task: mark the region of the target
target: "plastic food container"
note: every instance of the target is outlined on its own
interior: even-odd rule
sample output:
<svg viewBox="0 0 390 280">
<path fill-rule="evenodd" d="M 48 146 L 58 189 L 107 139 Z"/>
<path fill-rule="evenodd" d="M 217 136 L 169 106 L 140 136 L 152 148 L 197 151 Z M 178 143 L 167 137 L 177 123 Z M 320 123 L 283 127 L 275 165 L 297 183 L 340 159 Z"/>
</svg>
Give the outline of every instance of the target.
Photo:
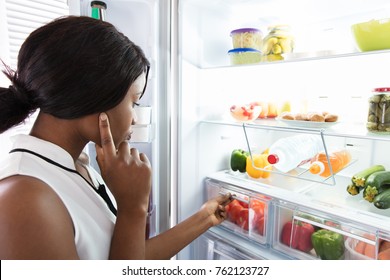
<svg viewBox="0 0 390 280">
<path fill-rule="evenodd" d="M 373 20 L 366 22 L 359 23 L 352 25 L 352 32 L 356 43 L 360 51 L 372 51 L 377 50 L 390 49 L 390 19 Z"/>
<path fill-rule="evenodd" d="M 229 50 L 228 55 L 229 53 L 231 63 L 232 65 L 247 64 L 258 63 L 260 62 L 262 57 L 261 52 L 255 49 L 251 48 L 239 48 L 235 49 Z"/>
<path fill-rule="evenodd" d="M 350 238 L 347 238 L 345 242 L 346 253 L 345 258 L 351 260 L 371 260 L 373 259 L 369 257 L 359 253 L 355 251 L 355 248 L 358 242 L 358 240 Z"/>
<path fill-rule="evenodd" d="M 262 44 L 262 33 L 259 29 L 253 28 L 241 28 L 243 29 L 238 29 L 231 31 L 230 35 L 232 38 L 233 48 L 253 48 L 259 50 L 261 50 Z"/>
<path fill-rule="evenodd" d="M 275 25 L 268 28 L 269 32 L 265 38 L 264 37 L 262 51 L 265 56 L 271 56 L 267 61 L 279 60 L 283 59 L 282 54 L 292 53 L 295 45 L 294 38 L 291 32 L 290 26 L 286 25 Z"/>
<path fill-rule="evenodd" d="M 231 185 L 211 179 L 207 179 L 205 182 L 206 192 L 206 198 L 210 199 L 220 194 L 230 193 L 234 196 L 234 200 L 226 207 L 227 218 L 220 226 L 234 233 L 264 245 L 267 243 L 269 229 L 267 225 L 269 208 L 271 198 L 259 193 L 253 193 Z"/>
<path fill-rule="evenodd" d="M 249 122 L 254 120 L 258 118 L 261 112 L 262 108 L 261 106 L 257 106 L 248 104 L 250 105 L 234 105 L 230 107 L 230 111 L 231 115 L 235 120 L 243 122 Z"/>
<path fill-rule="evenodd" d="M 367 121 L 366 126 L 369 131 L 376 133 L 390 134 L 390 87 L 388 88 L 375 88 L 372 93 L 369 99 L 369 105 Z"/>
</svg>

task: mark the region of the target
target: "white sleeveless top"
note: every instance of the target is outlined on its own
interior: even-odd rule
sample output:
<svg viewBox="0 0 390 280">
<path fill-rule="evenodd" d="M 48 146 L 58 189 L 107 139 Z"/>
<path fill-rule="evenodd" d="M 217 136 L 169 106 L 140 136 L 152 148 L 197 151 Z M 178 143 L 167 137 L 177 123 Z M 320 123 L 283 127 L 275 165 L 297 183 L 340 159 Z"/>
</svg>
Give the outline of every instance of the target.
<svg viewBox="0 0 390 280">
<path fill-rule="evenodd" d="M 61 199 L 66 207 L 72 219 L 74 227 L 75 234 L 74 238 L 78 254 L 81 259 L 108 259 L 111 240 L 116 219 L 115 215 L 111 212 L 106 203 L 92 187 L 76 171 L 73 159 L 67 151 L 54 144 L 29 135 L 17 135 L 12 137 L 13 143 L 13 149 L 25 149 L 42 156 L 46 158 L 46 160 L 29 152 L 17 151 L 9 154 L 4 158 L 0 164 L 0 179 L 19 174 L 37 178 L 49 185 L 57 194 Z M 96 187 L 104 183 L 99 174 L 92 168 L 87 168 Z M 116 206 L 114 198 L 106 187 L 106 190 L 115 207 Z M 61 165 L 61 167 L 49 162 L 50 160 L 57 164 Z"/>
</svg>

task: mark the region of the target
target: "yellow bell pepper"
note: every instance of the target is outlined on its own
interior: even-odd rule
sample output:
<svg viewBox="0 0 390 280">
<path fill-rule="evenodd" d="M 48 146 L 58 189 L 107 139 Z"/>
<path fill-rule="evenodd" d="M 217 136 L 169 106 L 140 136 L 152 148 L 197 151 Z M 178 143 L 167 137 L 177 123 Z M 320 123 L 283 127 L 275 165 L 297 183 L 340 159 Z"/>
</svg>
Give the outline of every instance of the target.
<svg viewBox="0 0 390 280">
<path fill-rule="evenodd" d="M 252 157 L 250 156 L 247 157 L 246 171 L 248 175 L 249 176 L 256 179 L 259 178 L 267 178 L 270 176 L 271 172 L 267 171 L 266 170 L 272 170 L 272 165 L 269 164 L 267 158 L 268 154 L 252 154 L 253 158 L 253 163 L 252 161 Z M 265 170 L 260 170 L 255 168 L 260 168 Z"/>
</svg>

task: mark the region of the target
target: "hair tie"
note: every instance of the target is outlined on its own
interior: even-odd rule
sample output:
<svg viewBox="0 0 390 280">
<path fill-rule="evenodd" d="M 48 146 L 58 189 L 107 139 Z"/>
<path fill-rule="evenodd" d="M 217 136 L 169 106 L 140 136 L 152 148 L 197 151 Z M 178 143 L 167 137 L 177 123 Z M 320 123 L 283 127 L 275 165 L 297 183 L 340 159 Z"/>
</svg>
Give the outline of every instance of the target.
<svg viewBox="0 0 390 280">
<path fill-rule="evenodd" d="M 24 90 L 19 87 L 17 87 L 14 85 L 10 85 L 9 87 L 9 91 L 15 96 L 17 100 L 30 109 L 34 109 L 35 107 L 35 105 L 31 98 L 29 93 L 27 92 L 29 91 Z"/>
</svg>

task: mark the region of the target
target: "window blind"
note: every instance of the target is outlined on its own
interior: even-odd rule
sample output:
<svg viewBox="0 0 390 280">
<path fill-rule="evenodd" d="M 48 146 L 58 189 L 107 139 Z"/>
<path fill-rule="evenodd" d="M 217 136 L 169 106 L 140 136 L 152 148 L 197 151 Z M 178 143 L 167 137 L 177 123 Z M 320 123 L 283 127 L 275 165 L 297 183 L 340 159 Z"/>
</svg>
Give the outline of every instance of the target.
<svg viewBox="0 0 390 280">
<path fill-rule="evenodd" d="M 34 30 L 56 18 L 62 16 L 69 14 L 69 9 L 67 4 L 67 0 L 5 0 L 6 16 L 6 23 L 8 28 L 10 59 L 11 68 L 16 69 L 17 62 L 17 58 L 20 47 L 29 34 Z"/>
<path fill-rule="evenodd" d="M 67 0 L 5 0 L 5 11 L 6 19 L 1 22 L 6 24 L 7 33 L 9 44 L 8 48 L 10 56 L 7 63 L 12 69 L 16 70 L 18 53 L 21 46 L 24 41 L 32 31 L 58 17 L 70 14 L 69 11 Z M 21 133 L 24 134 L 28 134 L 37 115 L 37 112 L 25 120 L 25 122 L 1 134 L 0 135 L 0 158 L 6 155 L 13 145 L 10 138 L 13 135 Z"/>
</svg>

